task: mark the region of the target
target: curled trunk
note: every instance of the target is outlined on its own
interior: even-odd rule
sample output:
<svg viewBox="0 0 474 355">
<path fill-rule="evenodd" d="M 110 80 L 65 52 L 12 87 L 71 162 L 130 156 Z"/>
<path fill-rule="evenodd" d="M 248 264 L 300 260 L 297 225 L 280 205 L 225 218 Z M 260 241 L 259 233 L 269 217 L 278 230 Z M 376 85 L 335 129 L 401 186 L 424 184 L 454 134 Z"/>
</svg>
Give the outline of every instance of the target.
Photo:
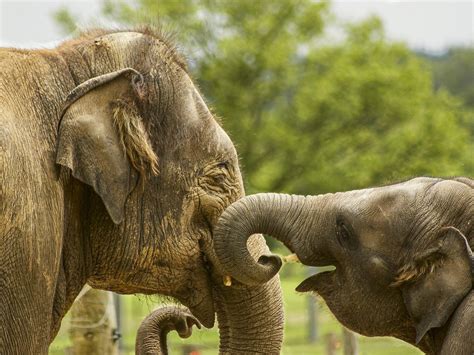
<svg viewBox="0 0 474 355">
<path fill-rule="evenodd" d="M 284 319 L 281 286 L 277 276 L 267 283 L 259 286 L 246 286 L 235 282 L 231 286 L 217 285 L 214 291 L 220 336 L 219 354 L 280 354 L 283 338 Z M 254 235 L 250 241 L 250 248 L 255 254 L 264 252 L 268 250 L 261 235 Z"/>
<path fill-rule="evenodd" d="M 194 316 L 186 309 L 182 307 L 172 306 L 165 306 L 154 311 L 142 321 L 137 334 L 135 346 L 135 352 L 139 355 L 168 355 L 167 344 L 167 335 L 171 330 L 176 330 L 181 338 L 188 338 L 192 333 L 192 326 L 195 325 L 200 328 L 200 324 Z"/>
<path fill-rule="evenodd" d="M 261 233 L 268 234 L 283 242 L 292 251 L 298 250 L 298 256 L 303 262 L 307 256 L 304 248 L 299 247 L 302 243 L 301 236 L 308 234 L 310 225 L 308 218 L 311 207 L 310 200 L 316 197 L 269 193 L 261 194 L 251 195 L 237 201 L 227 208 L 220 218 L 214 232 L 214 249 L 223 272 L 229 275 L 246 285 L 258 285 L 266 282 L 276 275 L 282 264 L 281 259 L 275 255 L 260 255 L 257 260 L 248 252 L 247 241 L 253 233 Z"/>
</svg>

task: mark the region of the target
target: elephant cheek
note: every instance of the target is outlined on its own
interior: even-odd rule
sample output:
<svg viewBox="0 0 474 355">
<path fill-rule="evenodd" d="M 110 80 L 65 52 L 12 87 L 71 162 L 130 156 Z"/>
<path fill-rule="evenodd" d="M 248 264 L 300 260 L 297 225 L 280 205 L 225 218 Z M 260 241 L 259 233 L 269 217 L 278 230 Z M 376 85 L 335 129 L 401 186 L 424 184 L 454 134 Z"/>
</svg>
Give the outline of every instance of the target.
<svg viewBox="0 0 474 355">
<path fill-rule="evenodd" d="M 384 288 L 388 287 L 393 281 L 395 277 L 393 271 L 394 267 L 388 263 L 382 258 L 378 256 L 372 256 L 367 258 L 369 262 L 368 266 L 365 270 L 366 275 L 366 279 L 370 279 L 378 286 Z"/>
</svg>

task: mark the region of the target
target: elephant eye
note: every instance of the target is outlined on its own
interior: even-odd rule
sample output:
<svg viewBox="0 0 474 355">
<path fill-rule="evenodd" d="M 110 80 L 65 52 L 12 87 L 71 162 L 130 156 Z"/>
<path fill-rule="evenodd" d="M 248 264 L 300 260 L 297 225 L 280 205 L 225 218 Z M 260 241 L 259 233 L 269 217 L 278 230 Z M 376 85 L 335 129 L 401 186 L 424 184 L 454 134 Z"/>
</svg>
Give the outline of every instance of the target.
<svg viewBox="0 0 474 355">
<path fill-rule="evenodd" d="M 357 245 L 356 239 L 354 235 L 353 231 L 351 227 L 342 217 L 338 217 L 336 220 L 336 237 L 338 242 L 341 246 L 346 247 L 350 249 L 354 249 Z"/>
<path fill-rule="evenodd" d="M 216 168 L 224 169 L 228 169 L 229 165 L 229 162 L 227 161 L 221 161 L 223 162 L 219 162 L 216 166 L 218 167 Z"/>
<path fill-rule="evenodd" d="M 226 179 L 226 175 L 224 174 L 217 174 L 213 176 L 212 177 L 212 178 L 215 182 L 220 184 L 224 182 Z"/>
<path fill-rule="evenodd" d="M 338 240 L 340 244 L 341 244 L 350 237 L 350 232 L 346 225 L 345 226 L 344 222 L 340 222 L 342 223 L 337 223 L 336 234 Z"/>
</svg>

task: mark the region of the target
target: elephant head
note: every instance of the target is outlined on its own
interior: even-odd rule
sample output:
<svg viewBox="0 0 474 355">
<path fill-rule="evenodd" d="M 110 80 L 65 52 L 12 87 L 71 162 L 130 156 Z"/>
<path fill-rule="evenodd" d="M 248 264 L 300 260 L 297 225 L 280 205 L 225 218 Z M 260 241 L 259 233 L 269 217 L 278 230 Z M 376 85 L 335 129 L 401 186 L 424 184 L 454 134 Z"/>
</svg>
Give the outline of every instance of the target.
<svg viewBox="0 0 474 355">
<path fill-rule="evenodd" d="M 63 44 L 60 49 L 74 78 L 91 76 L 71 91 L 62 110 L 58 133 L 56 163 L 63 167 L 60 177 L 65 186 L 65 198 L 68 202 L 66 214 L 68 233 L 81 235 L 85 278 L 91 286 L 124 294 L 137 293 L 166 295 L 178 299 L 205 327 L 212 327 L 217 313 L 221 336 L 221 350 L 279 352 L 282 340 L 282 307 L 280 286 L 277 277 L 268 284 L 255 287 L 240 285 L 225 286 L 222 281 L 223 273 L 214 263 L 215 257 L 212 247 L 213 228 L 225 207 L 243 196 L 244 191 L 236 152 L 232 143 L 211 112 L 191 79 L 183 60 L 162 36 L 146 32 L 93 32 L 74 42 Z M 263 237 L 256 236 L 252 245 L 254 254 L 265 253 L 266 247 Z"/>
<path fill-rule="evenodd" d="M 226 209 L 215 229 L 215 250 L 223 269 L 228 275 L 245 284 L 260 284 L 272 278 L 281 266 L 280 257 L 273 255 L 262 255 L 256 263 L 246 250 L 246 239 L 253 233 L 266 233 L 283 242 L 306 265 L 321 267 L 331 265 L 336 269 L 318 273 L 302 282 L 296 289 L 301 292 L 314 291 L 320 295 L 340 322 L 348 328 L 368 336 L 394 336 L 417 346 L 427 352 L 437 353 L 443 348 L 446 353 L 466 353 L 474 348 L 471 337 L 462 338 L 450 329 L 472 329 L 474 318 L 473 270 L 474 262 L 472 251 L 474 244 L 474 196 L 473 181 L 465 178 L 447 180 L 430 178 L 417 178 L 402 183 L 375 188 L 315 196 L 300 196 L 268 193 L 244 197 Z"/>
</svg>

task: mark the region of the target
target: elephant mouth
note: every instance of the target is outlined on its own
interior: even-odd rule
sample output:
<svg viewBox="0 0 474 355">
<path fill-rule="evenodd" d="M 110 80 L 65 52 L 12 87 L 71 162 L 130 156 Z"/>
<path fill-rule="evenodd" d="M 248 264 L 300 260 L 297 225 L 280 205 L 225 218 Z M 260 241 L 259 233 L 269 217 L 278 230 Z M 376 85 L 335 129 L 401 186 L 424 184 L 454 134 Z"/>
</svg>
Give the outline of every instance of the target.
<svg viewBox="0 0 474 355">
<path fill-rule="evenodd" d="M 317 273 L 307 278 L 298 285 L 295 289 L 298 292 L 304 293 L 307 292 L 318 292 L 322 287 L 326 287 L 333 283 L 334 278 L 336 271 L 336 267 L 332 265 L 326 265 L 321 268 L 321 270 L 318 270 Z"/>
<path fill-rule="evenodd" d="M 200 267 L 194 271 L 192 278 L 199 280 L 201 287 L 198 288 L 194 287 L 189 290 L 192 297 L 186 299 L 180 300 L 191 312 L 205 328 L 212 328 L 215 322 L 216 310 L 215 306 L 218 298 L 217 294 L 219 286 L 223 286 L 223 276 L 218 271 L 216 267 L 216 261 L 217 259 L 213 250 L 212 241 L 212 229 L 209 223 L 209 233 L 202 237 L 198 240 L 200 256 Z M 204 284 L 201 283 L 204 279 Z"/>
<path fill-rule="evenodd" d="M 189 299 L 185 300 L 184 305 L 188 307 L 191 312 L 205 328 L 213 328 L 215 321 L 215 302 L 214 285 L 216 281 L 213 275 L 212 267 L 205 253 L 201 249 L 201 266 L 197 268 L 201 270 L 195 270 L 192 277 L 198 280 L 200 287 L 193 287 L 189 288 L 190 294 L 194 296 Z"/>
<path fill-rule="evenodd" d="M 187 306 L 191 312 L 205 328 L 213 328 L 215 320 L 215 316 L 214 305 L 212 300 L 213 298 L 209 300 L 204 299 L 197 304 L 193 305 L 186 305 L 184 301 L 183 304 Z"/>
<path fill-rule="evenodd" d="M 283 262 L 294 262 L 295 259 L 304 265 L 316 268 L 316 272 L 312 275 L 301 282 L 295 289 L 295 291 L 303 293 L 310 292 L 317 292 L 322 288 L 328 288 L 329 286 L 334 284 L 334 279 L 338 265 L 337 261 L 333 256 L 326 252 L 313 250 L 308 251 L 306 250 L 292 250 L 294 249 L 289 247 L 289 249 L 293 254 L 283 258 Z"/>
</svg>

